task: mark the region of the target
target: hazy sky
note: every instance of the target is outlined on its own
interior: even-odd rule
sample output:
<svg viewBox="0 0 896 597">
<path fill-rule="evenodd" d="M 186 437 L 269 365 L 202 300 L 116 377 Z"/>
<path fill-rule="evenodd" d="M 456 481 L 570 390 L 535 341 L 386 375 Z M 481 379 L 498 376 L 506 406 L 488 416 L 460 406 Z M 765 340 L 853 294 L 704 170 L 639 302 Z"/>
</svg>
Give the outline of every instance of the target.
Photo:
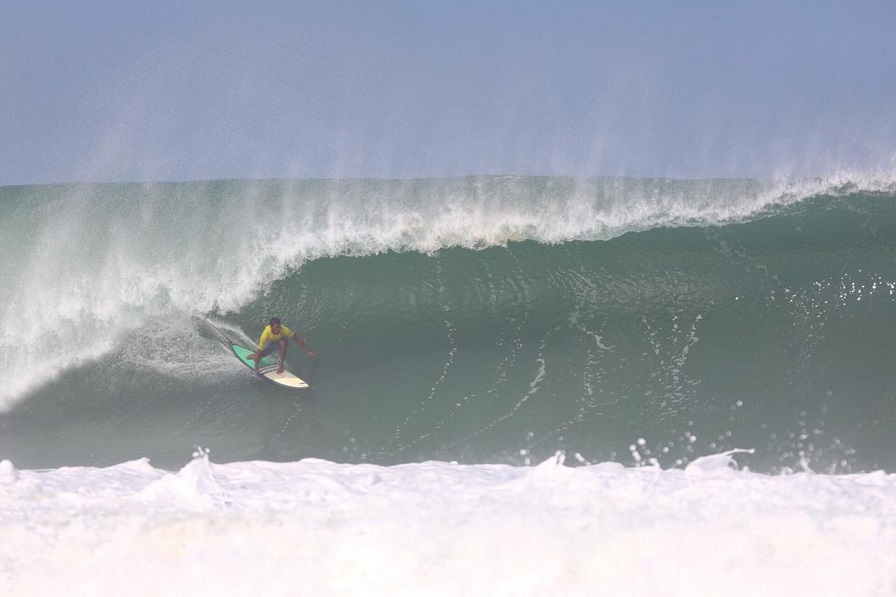
<svg viewBox="0 0 896 597">
<path fill-rule="evenodd" d="M 552 174 L 704 177 L 826 174 L 841 168 L 896 171 L 896 1 L 708 2 L 569 1 L 337 1 L 305 2 L 0 0 L 0 185 L 91 180 L 167 180 L 260 177 L 409 177 L 478 174 Z"/>
</svg>

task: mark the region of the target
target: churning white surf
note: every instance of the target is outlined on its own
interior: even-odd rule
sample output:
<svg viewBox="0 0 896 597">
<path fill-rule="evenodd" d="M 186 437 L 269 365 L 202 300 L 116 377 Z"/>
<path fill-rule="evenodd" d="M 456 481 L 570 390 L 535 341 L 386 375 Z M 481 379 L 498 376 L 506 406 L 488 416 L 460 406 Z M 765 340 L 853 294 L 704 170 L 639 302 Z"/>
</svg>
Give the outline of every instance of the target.
<svg viewBox="0 0 896 597">
<path fill-rule="evenodd" d="M 177 473 L 156 469 L 145 459 L 106 468 L 62 468 L 51 470 L 17 470 L 9 460 L 0 463 L 0 591 L 4 595 L 92 594 L 297 594 L 441 595 L 454 594 L 525 595 L 567 594 L 648 595 L 892 595 L 896 590 L 896 475 L 877 473 L 838 476 L 807 474 L 768 476 L 731 468 L 731 453 L 699 458 L 683 469 L 627 468 L 615 463 L 568 467 L 561 454 L 535 467 L 427 462 L 387 467 L 306 460 L 292 463 L 246 462 L 215 465 L 202 450 Z"/>
</svg>

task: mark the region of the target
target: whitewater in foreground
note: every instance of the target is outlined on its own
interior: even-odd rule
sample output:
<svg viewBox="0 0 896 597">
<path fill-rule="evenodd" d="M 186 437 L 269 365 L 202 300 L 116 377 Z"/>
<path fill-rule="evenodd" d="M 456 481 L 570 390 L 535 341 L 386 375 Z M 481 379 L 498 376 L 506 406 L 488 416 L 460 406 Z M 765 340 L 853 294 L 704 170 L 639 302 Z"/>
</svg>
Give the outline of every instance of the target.
<svg viewBox="0 0 896 597">
<path fill-rule="evenodd" d="M 177 473 L 154 468 L 146 458 L 106 468 L 66 467 L 50 470 L 19 470 L 7 459 L 0 464 L 0 595 L 240 594 L 299 595 L 342 594 L 387 595 L 896 595 L 896 475 L 880 472 L 840 476 L 805 473 L 771 476 L 736 469 L 733 452 L 697 459 L 684 469 L 627 468 L 617 463 L 567 465 L 562 453 L 537 466 L 478 465 L 426 462 L 388 467 L 308 459 L 292 463 L 247 462 L 215 464 L 202 449 Z"/>
</svg>

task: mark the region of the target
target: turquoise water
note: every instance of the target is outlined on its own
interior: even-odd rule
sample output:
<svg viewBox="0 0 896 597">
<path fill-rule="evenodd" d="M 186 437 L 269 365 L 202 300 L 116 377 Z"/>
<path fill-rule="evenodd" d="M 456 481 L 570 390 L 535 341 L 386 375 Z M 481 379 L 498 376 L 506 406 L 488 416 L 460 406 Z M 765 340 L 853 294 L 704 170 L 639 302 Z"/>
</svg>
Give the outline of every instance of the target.
<svg viewBox="0 0 896 597">
<path fill-rule="evenodd" d="M 474 463 L 539 461 L 561 448 L 588 461 L 652 462 L 673 467 L 732 447 L 757 449 L 750 467 L 768 471 L 809 468 L 823 473 L 895 468 L 896 386 L 896 185 L 887 179 L 854 177 L 831 180 L 781 181 L 482 177 L 402 181 L 223 181 L 137 185 L 63 185 L 0 188 L 0 273 L 5 281 L 0 290 L 0 454 L 24 468 L 111 464 L 148 455 L 156 466 L 177 466 L 195 444 L 210 447 L 216 462 L 257 459 L 290 461 L 306 457 L 387 464 L 434 459 Z M 278 316 L 321 354 L 313 359 L 291 344 L 287 361 L 313 388 L 295 395 L 257 381 L 208 327 L 196 323 L 195 314 L 207 316 L 229 336 L 251 346 L 271 316 Z"/>
</svg>

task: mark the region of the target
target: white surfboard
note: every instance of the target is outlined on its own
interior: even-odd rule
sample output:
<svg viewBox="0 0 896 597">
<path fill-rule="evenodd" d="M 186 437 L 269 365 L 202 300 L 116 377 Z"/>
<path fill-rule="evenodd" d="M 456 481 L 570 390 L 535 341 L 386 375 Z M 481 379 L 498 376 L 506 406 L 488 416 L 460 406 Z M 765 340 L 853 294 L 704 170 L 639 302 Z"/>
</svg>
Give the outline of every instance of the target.
<svg viewBox="0 0 896 597">
<path fill-rule="evenodd" d="M 275 360 L 265 356 L 258 370 L 260 376 L 266 380 L 286 388 L 297 389 L 309 388 L 308 383 L 292 373 L 285 370 L 281 373 L 277 373 L 278 363 L 270 364 Z M 255 353 L 251 349 L 235 344 L 231 344 L 231 348 L 235 355 L 248 367 L 254 369 L 254 361 L 247 357 Z"/>
<path fill-rule="evenodd" d="M 266 379 L 281 386 L 298 389 L 310 387 L 306 382 L 292 373 L 285 370 L 281 373 L 277 373 L 278 365 L 272 365 L 259 368 L 259 374 Z"/>
</svg>

